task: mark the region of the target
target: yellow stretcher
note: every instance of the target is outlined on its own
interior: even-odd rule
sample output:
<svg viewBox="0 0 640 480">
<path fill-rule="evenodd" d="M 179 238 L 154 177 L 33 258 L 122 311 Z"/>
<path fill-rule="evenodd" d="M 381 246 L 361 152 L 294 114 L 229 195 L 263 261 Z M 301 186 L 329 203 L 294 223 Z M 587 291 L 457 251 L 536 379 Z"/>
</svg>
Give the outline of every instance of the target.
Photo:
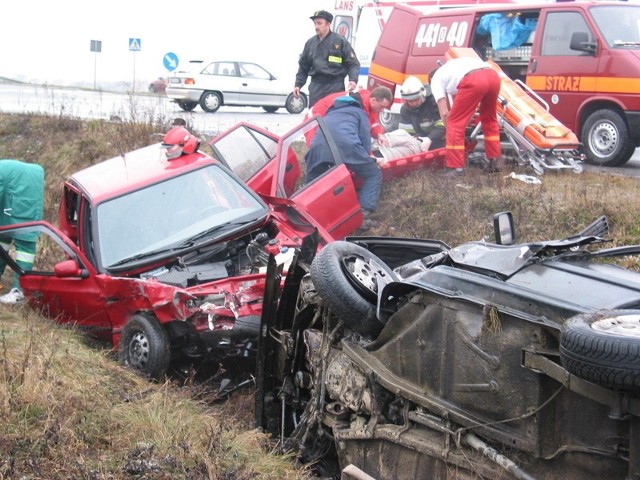
<svg viewBox="0 0 640 480">
<path fill-rule="evenodd" d="M 563 124 L 558 121 L 543 105 L 544 101 L 522 82 L 510 79 L 495 62 L 488 60 L 486 63 L 497 72 L 501 79 L 501 86 L 497 108 L 499 125 L 514 149 L 521 164 L 531 166 L 538 175 L 544 174 L 545 169 L 551 170 L 570 169 L 578 173 L 582 171 L 582 162 L 585 158 L 582 152 L 582 146 L 575 134 Z M 472 48 L 450 48 L 446 55 L 447 59 L 469 56 L 480 58 Z M 472 137 L 477 135 L 481 127 L 479 124 L 474 130 Z"/>
</svg>

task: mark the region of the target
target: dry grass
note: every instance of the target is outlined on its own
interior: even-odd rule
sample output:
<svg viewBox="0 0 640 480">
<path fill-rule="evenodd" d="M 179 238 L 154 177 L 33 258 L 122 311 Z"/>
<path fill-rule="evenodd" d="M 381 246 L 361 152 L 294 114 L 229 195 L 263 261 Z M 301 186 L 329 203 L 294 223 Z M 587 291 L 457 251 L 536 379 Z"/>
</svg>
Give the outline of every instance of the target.
<svg viewBox="0 0 640 480">
<path fill-rule="evenodd" d="M 514 179 L 470 170 L 466 177 L 447 178 L 437 171 L 422 171 L 384 186 L 377 218 L 381 223 L 373 233 L 415 238 L 432 238 L 441 240 L 453 246 L 463 242 L 485 238 L 491 242 L 493 238 L 492 218 L 495 213 L 507 210 L 513 212 L 519 240 L 530 241 L 560 238 L 576 233 L 601 215 L 607 215 L 611 229 L 612 244 L 640 244 L 640 181 L 634 178 L 590 173 L 575 174 L 567 172 L 551 173 L 542 176 L 542 185 L 530 185 Z"/>
<path fill-rule="evenodd" d="M 88 347 L 81 337 L 46 320 L 27 310 L 0 309 L 0 479 L 131 479 L 206 479 L 303 478 L 305 473 L 294 469 L 287 459 L 269 454 L 269 440 L 251 427 L 252 403 L 251 393 L 237 395 L 223 405 L 210 403 L 203 388 L 178 388 L 170 384 L 151 384 L 117 365 L 109 351 Z M 493 239 L 491 219 L 496 211 L 513 211 L 520 240 L 526 241 L 559 238 L 575 233 L 602 214 L 609 216 L 614 244 L 640 244 L 640 181 L 608 175 L 562 173 L 546 175 L 539 187 L 494 175 L 473 173 L 463 178 L 449 179 L 434 171 L 423 171 L 385 185 L 377 218 L 381 225 L 370 234 L 439 239 L 452 246 L 468 240 Z M 0 114 L 0 158 L 14 158 L 42 164 L 46 171 L 45 219 L 55 224 L 62 182 L 69 174 L 91 164 L 153 142 L 169 128 L 163 118 L 132 122 L 82 121 L 67 117 Z M 638 260 L 629 257 L 625 265 L 638 268 Z"/>
<path fill-rule="evenodd" d="M 114 362 L 108 351 L 87 347 L 79 336 L 42 318 L 27 310 L 11 310 L 5 307 L 0 312 L 0 421 L 3 427 L 0 433 L 0 478 L 36 478 L 57 479 L 80 478 L 103 479 L 151 478 L 156 479 L 197 479 L 302 478 L 304 473 L 295 471 L 287 459 L 267 453 L 268 439 L 261 433 L 238 425 L 227 408 L 215 407 L 202 400 L 197 401 L 170 384 L 152 384 Z"/>
</svg>

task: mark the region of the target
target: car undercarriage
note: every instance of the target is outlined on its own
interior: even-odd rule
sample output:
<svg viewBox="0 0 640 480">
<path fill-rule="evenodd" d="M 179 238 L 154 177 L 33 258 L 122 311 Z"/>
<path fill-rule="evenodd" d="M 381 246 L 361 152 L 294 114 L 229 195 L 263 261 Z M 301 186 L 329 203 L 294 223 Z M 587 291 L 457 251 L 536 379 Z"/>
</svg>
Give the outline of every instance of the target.
<svg viewBox="0 0 640 480">
<path fill-rule="evenodd" d="M 588 251 L 603 239 L 587 230 L 564 240 L 517 245 L 495 245 L 474 242 L 452 249 L 440 242 L 361 237 L 330 243 L 315 255 L 312 247 L 300 250 L 289 272 L 278 303 L 279 274 L 275 261 L 270 264 L 258 351 L 256 424 L 277 437 L 282 451 L 294 452 L 300 464 L 312 465 L 318 475 L 339 478 L 342 468 L 355 468 L 375 478 L 500 479 L 640 478 L 640 275 L 595 259 L 638 252 L 638 247 Z"/>
</svg>

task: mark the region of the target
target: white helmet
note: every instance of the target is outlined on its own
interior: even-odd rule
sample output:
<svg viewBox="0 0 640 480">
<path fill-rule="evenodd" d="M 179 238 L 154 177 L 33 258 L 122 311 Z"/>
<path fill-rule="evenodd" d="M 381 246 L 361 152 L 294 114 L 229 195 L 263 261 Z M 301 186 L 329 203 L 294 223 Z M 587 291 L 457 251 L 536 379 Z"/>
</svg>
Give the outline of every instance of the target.
<svg viewBox="0 0 640 480">
<path fill-rule="evenodd" d="M 405 80 L 401 88 L 401 95 L 403 100 L 415 100 L 421 96 L 424 98 L 426 95 L 426 91 L 425 87 L 418 77 L 412 76 L 408 76 Z"/>
</svg>

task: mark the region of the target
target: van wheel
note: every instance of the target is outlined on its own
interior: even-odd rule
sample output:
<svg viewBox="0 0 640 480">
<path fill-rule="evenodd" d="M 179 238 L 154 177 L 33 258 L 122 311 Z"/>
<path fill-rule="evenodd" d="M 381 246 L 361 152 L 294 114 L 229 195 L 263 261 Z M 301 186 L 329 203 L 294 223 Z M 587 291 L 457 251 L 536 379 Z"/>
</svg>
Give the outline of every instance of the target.
<svg viewBox="0 0 640 480">
<path fill-rule="evenodd" d="M 165 374 L 168 369 L 170 361 L 170 342 L 168 332 L 155 319 L 141 314 L 137 314 L 131 317 L 125 326 L 119 344 L 119 356 L 122 363 L 127 366 L 138 370 L 150 378 L 158 380 Z"/>
<path fill-rule="evenodd" d="M 380 123 L 384 128 L 385 132 L 389 132 L 398 129 L 399 121 L 399 115 L 392 113 L 388 110 L 384 110 L 379 113 L 379 119 Z"/>
<path fill-rule="evenodd" d="M 213 113 L 217 111 L 222 105 L 222 96 L 217 92 L 209 91 L 202 94 L 200 101 L 200 105 L 203 110 L 208 113 Z"/>
<path fill-rule="evenodd" d="M 585 148 L 588 163 L 603 166 L 621 166 L 629 160 L 635 151 L 635 146 L 631 141 L 626 123 L 621 115 L 613 110 L 603 109 L 594 112 L 588 116 L 583 126 L 581 140 Z"/>
<path fill-rule="evenodd" d="M 364 335 L 378 335 L 384 324 L 378 320 L 376 315 L 378 292 L 378 280 L 388 283 L 397 279 L 396 275 L 383 261 L 361 246 L 345 241 L 334 241 L 323 247 L 314 259 L 311 265 L 311 278 L 318 294 L 333 313 L 353 330 Z"/>
<path fill-rule="evenodd" d="M 606 387 L 627 390 L 640 391 L 640 310 L 610 310 L 578 315 L 566 321 L 561 330 L 560 347 L 560 359 L 567 371 L 581 378 Z"/>
<path fill-rule="evenodd" d="M 275 113 L 279 108 L 280 107 L 272 106 L 263 106 L 262 108 L 268 113 Z"/>
</svg>

